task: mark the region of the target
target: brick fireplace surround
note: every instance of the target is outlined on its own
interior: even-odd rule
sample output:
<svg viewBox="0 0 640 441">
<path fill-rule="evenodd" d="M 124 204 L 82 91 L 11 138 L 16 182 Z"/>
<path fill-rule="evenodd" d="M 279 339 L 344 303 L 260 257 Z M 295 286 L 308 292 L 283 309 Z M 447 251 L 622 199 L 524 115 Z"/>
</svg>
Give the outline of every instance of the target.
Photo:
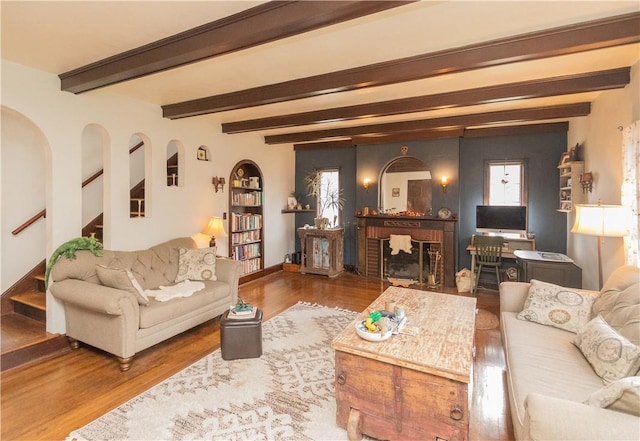
<svg viewBox="0 0 640 441">
<path fill-rule="evenodd" d="M 413 240 L 439 244 L 442 255 L 443 282 L 445 287 L 455 287 L 455 235 L 456 219 L 442 219 L 390 216 L 358 216 L 358 231 L 357 235 L 358 251 L 358 270 L 360 274 L 373 277 L 381 277 L 381 267 L 382 239 L 388 239 L 391 234 L 410 235 Z"/>
</svg>

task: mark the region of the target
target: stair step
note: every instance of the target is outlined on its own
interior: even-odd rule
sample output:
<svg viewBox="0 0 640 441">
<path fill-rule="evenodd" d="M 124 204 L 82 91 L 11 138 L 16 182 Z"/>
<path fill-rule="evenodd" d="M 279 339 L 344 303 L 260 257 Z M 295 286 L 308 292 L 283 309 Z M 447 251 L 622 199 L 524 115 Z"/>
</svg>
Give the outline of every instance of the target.
<svg viewBox="0 0 640 441">
<path fill-rule="evenodd" d="M 46 332 L 44 323 L 15 313 L 2 315 L 1 326 L 1 356 L 2 360 L 1 367 L 2 371 L 28 363 L 68 352 L 70 348 L 65 338 L 59 334 L 51 334 Z"/>
<path fill-rule="evenodd" d="M 144 202 L 144 198 L 130 198 L 131 201 L 142 202 Z"/>
<path fill-rule="evenodd" d="M 33 291 L 12 295 L 11 299 L 13 303 L 13 308 L 14 312 L 44 323 L 46 322 L 46 293 L 39 291 Z"/>
<path fill-rule="evenodd" d="M 143 212 L 139 214 L 138 214 L 137 210 L 136 212 L 132 212 L 130 213 L 130 217 L 145 217 L 145 213 Z"/>
<path fill-rule="evenodd" d="M 34 276 L 35 281 L 36 279 L 37 287 L 38 291 L 44 293 L 46 291 L 45 288 L 45 276 L 44 274 L 41 274 Z"/>
<path fill-rule="evenodd" d="M 102 224 L 98 224 L 94 226 L 96 227 L 94 228 L 99 229 L 104 229 L 104 226 Z"/>
</svg>

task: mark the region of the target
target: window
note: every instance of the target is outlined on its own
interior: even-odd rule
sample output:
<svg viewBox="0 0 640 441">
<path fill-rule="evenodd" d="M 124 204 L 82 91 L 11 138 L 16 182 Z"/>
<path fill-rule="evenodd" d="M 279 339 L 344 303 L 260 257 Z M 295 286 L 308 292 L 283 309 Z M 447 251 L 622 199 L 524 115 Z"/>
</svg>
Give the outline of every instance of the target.
<svg viewBox="0 0 640 441">
<path fill-rule="evenodd" d="M 527 205 L 527 197 L 526 178 L 525 174 L 526 168 L 526 163 L 522 160 L 504 160 L 502 161 L 488 161 L 485 166 L 485 177 L 484 200 L 484 205 Z"/>
<path fill-rule="evenodd" d="M 339 170 L 334 169 L 319 170 L 320 178 L 319 195 L 317 199 L 317 205 L 316 209 L 319 217 L 328 218 L 330 226 L 335 226 L 339 225 L 340 219 L 340 212 L 343 205 L 342 190 L 339 185 Z"/>
</svg>

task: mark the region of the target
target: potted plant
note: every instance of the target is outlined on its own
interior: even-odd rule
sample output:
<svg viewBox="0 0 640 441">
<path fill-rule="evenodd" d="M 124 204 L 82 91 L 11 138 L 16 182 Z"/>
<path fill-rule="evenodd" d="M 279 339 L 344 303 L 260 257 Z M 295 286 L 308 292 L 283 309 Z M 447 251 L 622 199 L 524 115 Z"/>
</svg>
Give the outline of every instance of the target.
<svg viewBox="0 0 640 441">
<path fill-rule="evenodd" d="M 315 169 L 305 176 L 304 181 L 305 188 L 308 196 L 315 197 L 318 202 L 318 208 L 317 217 L 314 219 L 316 228 L 326 229 L 330 221 L 324 215 L 325 210 L 330 209 L 340 211 L 343 209 L 345 200 L 343 196 L 343 188 L 334 189 L 327 182 L 325 190 L 321 192 L 322 186 L 322 171 Z M 333 221 L 332 227 L 337 227 L 337 215 L 335 215 Z M 324 197 L 320 198 L 322 192 Z"/>
</svg>

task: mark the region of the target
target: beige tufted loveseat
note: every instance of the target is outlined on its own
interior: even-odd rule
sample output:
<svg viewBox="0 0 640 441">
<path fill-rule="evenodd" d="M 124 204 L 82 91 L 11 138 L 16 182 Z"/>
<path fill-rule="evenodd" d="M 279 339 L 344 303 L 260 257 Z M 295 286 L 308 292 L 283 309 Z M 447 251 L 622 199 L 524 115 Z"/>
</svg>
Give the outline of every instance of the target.
<svg viewBox="0 0 640 441">
<path fill-rule="evenodd" d="M 143 251 L 116 251 L 104 250 L 103 255 L 98 257 L 87 251 L 78 251 L 74 260 L 61 257 L 54 266 L 51 274 L 53 282 L 50 286 L 52 295 L 63 302 L 66 322 L 66 334 L 75 349 L 79 341 L 116 355 L 122 371 L 128 370 L 136 353 L 215 317 L 220 315 L 237 301 L 239 279 L 242 269 L 240 262 L 222 258 L 215 259 L 215 280 L 201 281 L 205 287 L 186 297 L 174 298 L 167 301 L 159 301 L 152 297 L 142 301 L 135 292 L 102 285 L 98 272 L 106 268 L 127 271 L 133 275 L 142 290 L 152 290 L 162 286 L 173 286 L 178 273 L 179 249 L 193 250 L 197 247 L 193 238 L 185 237 L 171 240 Z"/>
<path fill-rule="evenodd" d="M 638 352 L 640 343 L 640 269 L 633 266 L 624 266 L 614 270 L 600 292 L 565 288 L 561 291 L 567 299 L 567 292 L 581 291 L 592 302 L 581 326 L 574 332 L 551 325 L 540 324 L 518 314 L 527 310 L 526 302 L 535 283 L 503 282 L 500 286 L 501 329 L 506 363 L 506 379 L 515 439 L 523 440 L 640 440 L 640 380 Z M 619 350 L 628 361 L 620 370 L 620 379 L 610 379 L 599 363 L 616 363 L 611 353 L 601 348 Z M 586 345 L 585 332 L 596 323 L 610 334 L 602 334 L 602 340 L 593 339 Z M 551 305 L 549 312 L 563 309 L 552 303 L 551 294 L 545 293 L 546 299 Z M 616 387 L 620 394 L 621 384 L 627 389 L 620 396 L 612 395 Z M 624 351 L 616 344 L 627 339 Z M 601 344 L 607 339 L 616 345 Z M 562 316 L 556 312 L 555 319 Z"/>
</svg>

